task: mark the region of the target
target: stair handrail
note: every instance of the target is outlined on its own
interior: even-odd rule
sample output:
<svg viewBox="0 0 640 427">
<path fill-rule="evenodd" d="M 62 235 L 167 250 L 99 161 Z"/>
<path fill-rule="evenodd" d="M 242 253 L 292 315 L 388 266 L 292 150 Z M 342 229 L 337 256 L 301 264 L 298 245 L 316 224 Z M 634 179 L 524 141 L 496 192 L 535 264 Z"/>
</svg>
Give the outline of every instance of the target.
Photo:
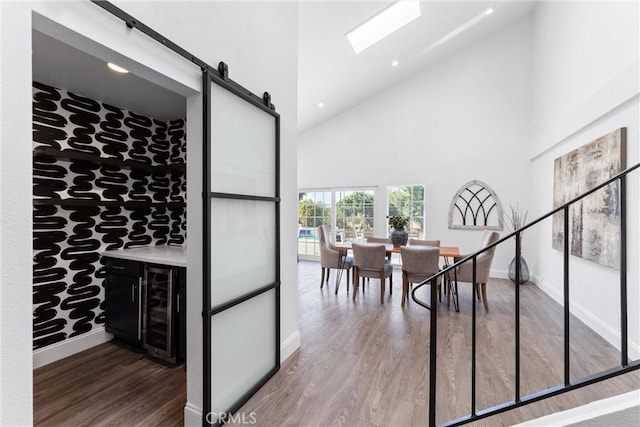
<svg viewBox="0 0 640 427">
<path fill-rule="evenodd" d="M 621 334 L 621 368 L 607 370 L 597 375 L 592 375 L 579 379 L 572 384 L 569 377 L 568 342 L 569 338 L 568 325 L 569 321 L 568 272 L 569 251 L 568 246 L 568 207 L 616 181 L 620 181 L 621 245 L 626 253 L 626 176 L 640 167 L 639 162 L 576 197 L 479 250 L 460 259 L 414 286 L 410 296 L 419 305 L 431 311 L 430 319 L 429 368 L 429 426 L 436 426 L 435 412 L 436 378 L 437 305 L 431 306 L 416 297 L 416 292 L 425 285 L 431 284 L 430 299 L 434 303 L 437 299 L 437 287 L 433 286 L 439 278 L 466 262 L 473 262 L 473 289 L 472 294 L 476 294 L 476 260 L 477 256 L 515 237 L 516 260 L 520 257 L 520 240 L 522 232 L 561 211 L 565 212 L 564 219 L 564 250 L 565 266 L 564 270 L 565 292 L 565 387 L 558 386 L 520 398 L 519 357 L 519 323 L 520 319 L 519 304 L 516 304 L 515 322 L 516 334 L 516 396 L 513 403 L 506 402 L 485 410 L 475 411 L 475 344 L 476 304 L 472 304 L 472 391 L 471 414 L 442 424 L 448 426 L 460 425 L 503 412 L 568 391 L 622 374 L 640 368 L 640 361 L 628 362 L 626 314 L 626 255 L 621 257 L 621 304 L 624 309 L 624 316 L 621 312 L 622 323 Z M 515 274 L 516 283 L 520 282 L 520 265 L 516 261 Z M 515 287 L 516 299 L 519 303 L 519 286 Z"/>
</svg>

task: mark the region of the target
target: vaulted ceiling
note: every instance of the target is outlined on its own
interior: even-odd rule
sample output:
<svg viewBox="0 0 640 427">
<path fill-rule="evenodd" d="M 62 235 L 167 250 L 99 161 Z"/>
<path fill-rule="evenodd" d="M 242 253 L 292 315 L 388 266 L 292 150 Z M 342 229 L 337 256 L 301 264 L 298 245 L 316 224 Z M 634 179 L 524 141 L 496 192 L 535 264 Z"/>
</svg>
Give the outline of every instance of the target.
<svg viewBox="0 0 640 427">
<path fill-rule="evenodd" d="M 311 2 L 301 1 L 299 11 L 298 94 L 298 127 L 302 132 L 360 103 L 370 97 L 481 38 L 533 12 L 536 2 L 519 1 L 421 1 L 421 16 L 356 56 L 344 34 L 389 5 L 393 1 Z M 494 11 L 490 15 L 484 14 L 490 8 Z M 394 60 L 399 62 L 395 68 L 391 65 Z"/>
<path fill-rule="evenodd" d="M 299 5 L 298 76 L 298 129 L 305 131 L 358 104 L 370 97 L 481 38 L 529 14 L 534 10 L 536 2 L 514 1 L 421 1 L 422 16 L 356 56 L 344 34 L 389 5 L 392 1 L 301 1 Z M 134 111 L 161 119 L 181 117 L 185 115 L 184 98 L 132 74 L 124 78 L 109 71 L 99 59 L 34 30 L 33 45 L 34 79 Z M 484 11 L 493 8 L 493 13 L 487 16 Z M 391 64 L 394 60 L 399 62 L 395 68 Z"/>
</svg>

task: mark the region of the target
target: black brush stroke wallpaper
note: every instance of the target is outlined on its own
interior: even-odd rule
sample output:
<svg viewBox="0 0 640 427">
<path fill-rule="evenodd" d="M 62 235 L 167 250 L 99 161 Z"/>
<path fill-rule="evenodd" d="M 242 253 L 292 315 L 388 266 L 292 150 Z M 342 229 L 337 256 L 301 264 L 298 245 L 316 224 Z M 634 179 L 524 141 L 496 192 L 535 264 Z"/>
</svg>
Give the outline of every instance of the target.
<svg viewBox="0 0 640 427">
<path fill-rule="evenodd" d="M 136 208 L 120 206 L 62 205 L 33 204 L 33 349 L 39 349 L 91 331 L 104 325 L 104 270 L 99 252 L 106 250 L 161 244 L 184 245 L 186 241 L 186 211 L 185 207 L 147 206 Z M 185 118 L 164 122 L 33 81 L 33 147 L 45 147 L 66 152 L 84 153 L 117 160 L 134 160 L 152 166 L 186 163 Z M 44 156 L 33 156 L 33 199 L 157 203 L 186 202 L 186 176 L 184 168 L 167 171 L 132 169 L 80 160 L 65 161 Z"/>
</svg>

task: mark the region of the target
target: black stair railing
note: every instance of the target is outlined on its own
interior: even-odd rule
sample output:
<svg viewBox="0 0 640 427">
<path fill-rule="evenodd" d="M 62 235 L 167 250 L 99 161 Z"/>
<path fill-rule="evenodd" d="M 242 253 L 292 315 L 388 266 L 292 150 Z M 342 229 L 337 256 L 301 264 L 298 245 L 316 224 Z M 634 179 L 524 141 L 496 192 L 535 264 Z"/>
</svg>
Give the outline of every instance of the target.
<svg viewBox="0 0 640 427">
<path fill-rule="evenodd" d="M 450 272 L 454 274 L 458 266 L 466 262 L 472 262 L 473 280 L 472 295 L 476 295 L 476 260 L 478 255 L 515 237 L 515 260 L 520 259 L 520 235 L 526 230 L 559 212 L 563 212 L 564 239 L 563 268 L 564 328 L 564 383 L 526 396 L 521 396 L 520 375 L 520 287 L 515 285 L 515 319 L 514 323 L 515 335 L 515 379 L 513 400 L 480 410 L 476 410 L 476 303 L 472 304 L 471 365 L 471 406 L 469 415 L 444 422 L 437 425 L 444 426 L 455 426 L 465 424 L 510 410 L 633 371 L 640 368 L 640 360 L 629 362 L 628 347 L 627 255 L 627 221 L 626 176 L 640 167 L 639 163 L 612 177 L 606 181 L 509 234 L 484 248 L 448 266 L 435 275 L 431 276 L 414 287 L 412 293 L 412 299 L 421 306 L 430 310 L 429 377 L 429 411 L 428 418 L 429 426 L 436 426 L 437 376 L 436 368 L 437 352 L 437 286 L 430 286 L 430 305 L 416 297 L 416 292 L 423 286 L 436 283 L 439 277 L 448 277 Z M 619 183 L 620 217 L 620 289 L 621 337 L 619 366 L 570 381 L 570 342 L 569 253 L 569 207 L 602 188 L 616 181 Z M 515 283 L 520 283 L 520 264 L 515 262 Z"/>
</svg>

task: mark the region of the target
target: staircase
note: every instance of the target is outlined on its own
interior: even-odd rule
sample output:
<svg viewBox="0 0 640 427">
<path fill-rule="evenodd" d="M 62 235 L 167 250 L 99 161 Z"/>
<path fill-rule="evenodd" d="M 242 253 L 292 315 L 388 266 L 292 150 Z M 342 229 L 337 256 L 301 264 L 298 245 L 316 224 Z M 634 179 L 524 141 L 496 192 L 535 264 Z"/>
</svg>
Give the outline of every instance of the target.
<svg viewBox="0 0 640 427">
<path fill-rule="evenodd" d="M 638 235 L 628 237 L 627 222 L 627 176 L 640 168 L 640 164 L 636 164 L 561 206 L 560 206 L 477 252 L 449 266 L 415 286 L 412 292 L 412 299 L 418 304 L 430 311 L 429 374 L 429 426 L 453 426 L 462 425 L 507 411 L 640 369 L 640 361 L 629 359 L 628 317 L 629 309 L 627 282 L 628 263 L 627 256 L 627 239 L 638 239 Z M 514 286 L 515 299 L 513 303 L 514 319 L 513 324 L 515 340 L 514 364 L 515 368 L 514 382 L 509 389 L 513 391 L 513 399 L 487 408 L 477 409 L 476 404 L 476 395 L 478 391 L 476 358 L 477 350 L 477 326 L 478 316 L 476 304 L 472 304 L 471 360 L 470 359 L 471 388 L 470 411 L 468 415 L 436 424 L 436 410 L 438 397 L 436 387 L 438 376 L 437 368 L 438 352 L 437 342 L 438 320 L 438 303 L 429 304 L 419 299 L 416 295 L 422 287 L 436 281 L 442 276 L 442 280 L 453 276 L 454 270 L 462 263 L 470 261 L 473 265 L 473 276 L 475 277 L 476 258 L 485 251 L 497 246 L 515 242 L 515 259 L 520 259 L 521 246 L 520 241 L 523 232 L 545 221 L 549 221 L 555 215 L 563 215 L 563 258 L 562 275 L 563 279 L 564 343 L 564 378 L 561 384 L 533 393 L 522 395 L 521 355 L 522 351 L 520 340 L 520 286 Z M 569 222 L 571 206 L 612 183 L 617 183 L 620 206 L 620 258 L 619 269 L 620 317 L 620 358 L 618 364 L 602 371 L 578 378 L 571 379 L 570 336 L 571 301 L 570 292 L 573 285 L 570 280 L 570 234 Z M 430 286 L 430 301 L 434 302 L 438 301 L 437 286 Z M 520 265 L 516 262 L 515 283 L 520 283 Z M 640 217 L 637 206 L 633 213 L 636 223 Z M 476 285 L 473 284 L 472 296 L 476 294 Z M 631 309 L 637 310 L 637 303 Z"/>
</svg>

